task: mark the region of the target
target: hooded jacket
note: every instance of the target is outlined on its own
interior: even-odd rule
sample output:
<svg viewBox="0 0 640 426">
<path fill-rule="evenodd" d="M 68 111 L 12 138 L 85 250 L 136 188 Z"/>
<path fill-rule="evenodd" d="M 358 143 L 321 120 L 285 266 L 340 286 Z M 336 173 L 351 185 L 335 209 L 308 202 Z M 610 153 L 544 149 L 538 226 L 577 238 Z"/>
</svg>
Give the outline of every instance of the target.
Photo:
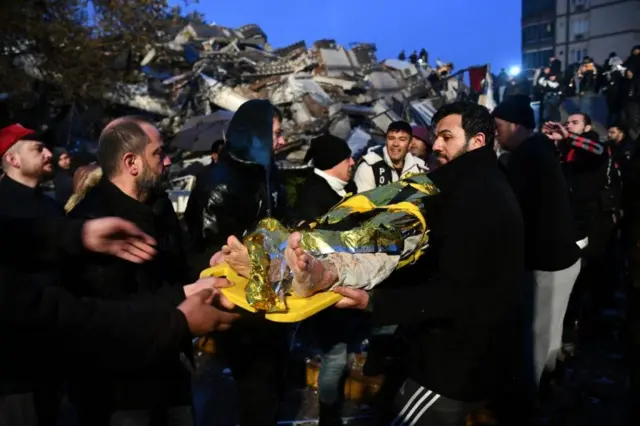
<svg viewBox="0 0 640 426">
<path fill-rule="evenodd" d="M 200 251 L 223 244 L 229 236 L 234 235 L 240 237 L 249 229 L 255 226 L 260 219 L 270 216 L 282 221 L 287 210 L 287 203 L 284 189 L 279 178 L 277 169 L 273 161 L 273 124 L 274 110 L 270 103 L 264 100 L 250 100 L 241 106 L 235 114 L 229 125 L 227 132 L 227 140 L 220 154 L 219 162 L 212 168 L 207 178 L 206 188 L 195 196 L 193 208 L 195 212 L 189 215 L 187 222 L 196 251 Z"/>
</svg>

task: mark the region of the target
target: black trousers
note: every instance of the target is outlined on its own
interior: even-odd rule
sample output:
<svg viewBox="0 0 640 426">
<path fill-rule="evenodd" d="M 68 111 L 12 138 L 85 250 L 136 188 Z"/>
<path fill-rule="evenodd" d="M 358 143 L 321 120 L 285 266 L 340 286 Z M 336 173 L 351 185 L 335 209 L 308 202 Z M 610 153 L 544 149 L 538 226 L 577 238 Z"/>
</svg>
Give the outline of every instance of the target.
<svg viewBox="0 0 640 426">
<path fill-rule="evenodd" d="M 438 394 L 420 385 L 411 379 L 407 379 L 400 387 L 393 400 L 391 409 L 383 413 L 379 420 L 378 425 L 397 426 L 466 426 L 466 420 L 469 413 L 482 407 L 485 402 L 467 402 L 454 400 Z"/>
<path fill-rule="evenodd" d="M 230 330 L 216 336 L 216 340 L 220 343 L 221 351 L 225 354 L 237 385 L 239 416 L 239 423 L 243 426 L 276 426 L 278 419 L 279 406 L 284 394 L 286 368 L 289 356 L 288 337 L 289 328 L 284 324 L 270 322 L 262 318 L 248 318 L 238 323 Z"/>
</svg>

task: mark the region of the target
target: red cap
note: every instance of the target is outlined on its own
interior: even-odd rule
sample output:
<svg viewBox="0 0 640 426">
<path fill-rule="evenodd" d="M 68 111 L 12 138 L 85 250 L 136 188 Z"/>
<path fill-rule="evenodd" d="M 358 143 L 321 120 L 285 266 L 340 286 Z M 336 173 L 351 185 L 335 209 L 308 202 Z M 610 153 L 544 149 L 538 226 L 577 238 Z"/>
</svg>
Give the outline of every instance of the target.
<svg viewBox="0 0 640 426">
<path fill-rule="evenodd" d="M 31 135 L 36 133 L 34 130 L 28 129 L 17 123 L 0 129 L 0 157 L 4 156 L 4 155 L 13 145 L 19 141 L 24 139 L 25 136 Z"/>
</svg>

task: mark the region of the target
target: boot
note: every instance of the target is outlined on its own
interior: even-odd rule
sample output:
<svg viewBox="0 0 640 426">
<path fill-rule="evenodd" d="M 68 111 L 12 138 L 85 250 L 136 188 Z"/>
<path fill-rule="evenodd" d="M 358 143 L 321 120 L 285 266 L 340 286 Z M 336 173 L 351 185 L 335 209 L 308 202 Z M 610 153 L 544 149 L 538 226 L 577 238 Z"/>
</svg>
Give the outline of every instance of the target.
<svg viewBox="0 0 640 426">
<path fill-rule="evenodd" d="M 343 424 L 341 416 L 342 403 L 338 402 L 331 404 L 326 404 L 319 401 L 319 419 L 318 426 L 342 426 Z"/>
</svg>

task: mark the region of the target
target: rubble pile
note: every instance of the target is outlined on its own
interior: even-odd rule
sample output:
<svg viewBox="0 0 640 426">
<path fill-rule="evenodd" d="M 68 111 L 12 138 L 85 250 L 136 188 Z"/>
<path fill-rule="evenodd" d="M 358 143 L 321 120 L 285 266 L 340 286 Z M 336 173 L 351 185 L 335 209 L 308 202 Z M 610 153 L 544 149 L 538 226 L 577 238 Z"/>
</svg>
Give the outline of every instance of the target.
<svg viewBox="0 0 640 426">
<path fill-rule="evenodd" d="M 288 143 L 278 157 L 284 160 L 282 167 L 301 166 L 308 140 L 320 133 L 327 131 L 348 141 L 356 157 L 369 146 L 378 142 L 391 121 L 403 119 L 422 125 L 429 125 L 433 114 L 440 104 L 474 94 L 462 82 L 462 74 L 451 75 L 449 64 L 439 64 L 439 69 L 433 69 L 427 64 L 414 64 L 396 59 L 378 61 L 375 44 L 355 43 L 346 48 L 331 40 L 317 40 L 310 48 L 303 40 L 275 50 L 269 44 L 266 35 L 258 25 L 246 25 L 236 29 L 215 25 L 189 23 L 185 26 L 168 28 L 160 34 L 162 41 L 148 48 L 141 57 L 136 83 L 120 83 L 104 96 L 109 102 L 145 111 L 159 118 L 158 124 L 170 134 L 175 134 L 190 117 L 209 114 L 219 109 L 234 111 L 246 100 L 256 98 L 268 99 L 284 113 L 283 130 Z"/>
</svg>

